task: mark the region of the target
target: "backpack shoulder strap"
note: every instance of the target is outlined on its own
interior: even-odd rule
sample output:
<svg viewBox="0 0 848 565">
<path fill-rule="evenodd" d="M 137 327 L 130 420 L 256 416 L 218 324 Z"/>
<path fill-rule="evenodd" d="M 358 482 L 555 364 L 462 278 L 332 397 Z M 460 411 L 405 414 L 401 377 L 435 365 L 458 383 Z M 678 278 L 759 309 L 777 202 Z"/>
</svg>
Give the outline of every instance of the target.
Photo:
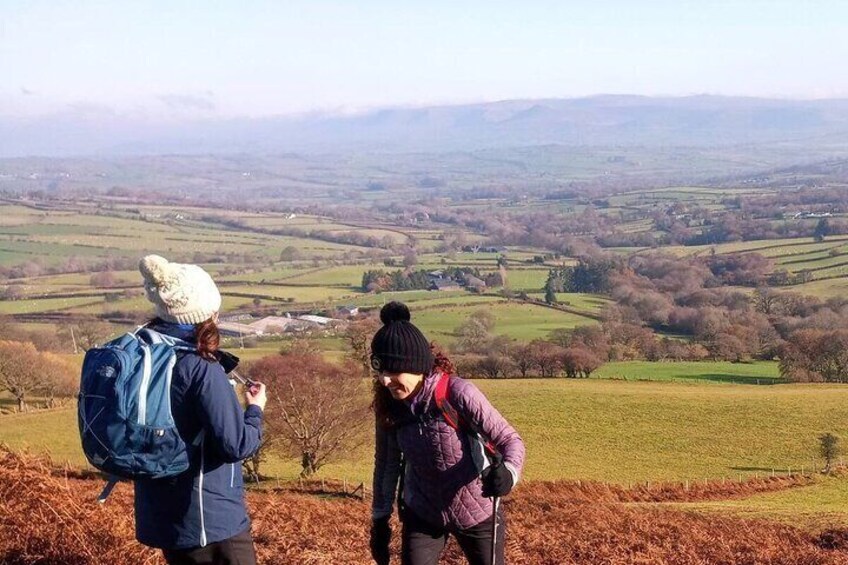
<svg viewBox="0 0 848 565">
<path fill-rule="evenodd" d="M 445 420 L 450 426 L 458 431 L 463 431 L 465 426 L 459 414 L 455 408 L 450 402 L 448 397 L 449 393 L 450 377 L 447 373 L 441 372 L 438 378 L 434 394 L 434 400 L 437 407 L 443 416 Z"/>
<path fill-rule="evenodd" d="M 150 328 L 144 326 L 136 330 L 133 335 L 144 344 L 149 345 L 165 344 L 171 347 L 176 352 L 188 352 L 196 350 L 191 345 L 180 339 L 161 333 Z"/>
<path fill-rule="evenodd" d="M 497 449 L 472 423 L 467 421 L 451 403 L 449 399 L 450 382 L 451 378 L 449 374 L 442 372 L 436 385 L 434 396 L 435 403 L 447 423 L 458 432 L 475 435 L 479 438 L 488 454 L 493 455 L 497 454 Z"/>
</svg>

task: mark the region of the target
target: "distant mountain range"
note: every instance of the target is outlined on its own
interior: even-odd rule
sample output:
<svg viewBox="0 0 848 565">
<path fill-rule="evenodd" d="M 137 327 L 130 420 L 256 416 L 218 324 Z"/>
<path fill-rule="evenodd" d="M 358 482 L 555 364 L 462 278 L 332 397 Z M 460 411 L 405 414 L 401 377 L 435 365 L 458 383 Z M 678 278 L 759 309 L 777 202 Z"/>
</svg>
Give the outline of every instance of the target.
<svg viewBox="0 0 848 565">
<path fill-rule="evenodd" d="M 540 145 L 650 147 L 675 146 L 712 147 L 755 144 L 792 143 L 848 147 L 848 100 L 784 100 L 706 96 L 667 98 L 610 95 L 576 99 L 519 100 L 490 103 L 412 108 L 387 108 L 353 116 L 282 117 L 157 123 L 126 119 L 114 114 L 70 111 L 62 114 L 34 119 L 0 118 L 0 157 L 47 156 L 60 157 L 183 154 L 281 153 L 414 152 L 462 151 L 489 148 L 536 146 Z"/>
</svg>

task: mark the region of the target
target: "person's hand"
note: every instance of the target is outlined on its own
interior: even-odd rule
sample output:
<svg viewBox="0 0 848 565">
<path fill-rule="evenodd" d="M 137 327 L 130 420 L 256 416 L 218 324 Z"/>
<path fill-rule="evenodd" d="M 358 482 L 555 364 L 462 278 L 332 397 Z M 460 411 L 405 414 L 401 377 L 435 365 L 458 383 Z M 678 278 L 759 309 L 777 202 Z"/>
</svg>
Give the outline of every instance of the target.
<svg viewBox="0 0 848 565">
<path fill-rule="evenodd" d="M 266 387 L 263 383 L 253 382 L 245 391 L 246 404 L 258 406 L 263 412 L 267 401 L 266 392 Z"/>
<path fill-rule="evenodd" d="M 482 495 L 488 498 L 494 497 L 501 497 L 507 495 L 512 489 L 514 485 L 512 474 L 502 462 L 497 462 L 484 470 L 481 476 L 483 485 Z"/>
<path fill-rule="evenodd" d="M 391 539 L 392 531 L 389 521 L 391 517 L 388 516 L 372 520 L 370 535 L 370 544 L 371 556 L 377 565 L 390 565 L 390 554 L 389 547 Z"/>
</svg>

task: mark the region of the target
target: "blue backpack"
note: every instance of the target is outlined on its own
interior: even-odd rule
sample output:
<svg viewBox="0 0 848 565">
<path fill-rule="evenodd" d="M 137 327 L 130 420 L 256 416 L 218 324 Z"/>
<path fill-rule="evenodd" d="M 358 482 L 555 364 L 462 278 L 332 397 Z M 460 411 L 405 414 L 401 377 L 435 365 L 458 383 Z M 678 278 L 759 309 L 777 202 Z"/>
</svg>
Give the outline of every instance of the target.
<svg viewBox="0 0 848 565">
<path fill-rule="evenodd" d="M 78 409 L 78 421 L 83 451 L 91 465 L 109 475 L 110 480 L 98 500 L 103 503 L 119 478 L 134 479 L 154 479 L 178 475 L 189 468 L 188 448 L 178 432 L 171 412 L 170 395 L 172 373 L 179 351 L 195 351 L 188 343 L 143 327 L 133 333 L 128 333 L 100 347 L 91 349 L 86 353 L 82 367 Z"/>
</svg>

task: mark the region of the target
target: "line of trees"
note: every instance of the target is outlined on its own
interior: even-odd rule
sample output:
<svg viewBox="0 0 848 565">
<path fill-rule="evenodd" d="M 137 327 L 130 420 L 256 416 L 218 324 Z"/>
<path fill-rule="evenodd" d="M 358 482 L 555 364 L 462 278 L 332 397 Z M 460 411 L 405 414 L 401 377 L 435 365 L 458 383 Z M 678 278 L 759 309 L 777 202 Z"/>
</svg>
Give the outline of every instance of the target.
<svg viewBox="0 0 848 565">
<path fill-rule="evenodd" d="M 607 272 L 608 294 L 616 303 L 604 310 L 602 323 L 594 328 L 553 334 L 550 340 L 566 347 L 571 346 L 574 339 L 586 340 L 590 350 L 601 359 L 691 360 L 704 359 L 738 361 L 780 359 L 782 373 L 787 379 L 809 382 L 848 382 L 848 298 L 821 299 L 766 287 L 771 262 L 756 254 L 682 258 L 660 253 L 633 256 Z M 585 258 L 581 263 L 593 264 L 594 258 Z M 756 287 L 751 290 L 740 290 L 740 286 Z M 561 271 L 553 271 L 550 280 Z M 656 337 L 664 334 L 676 337 Z"/>
<path fill-rule="evenodd" d="M 461 376 L 476 378 L 551 377 L 587 378 L 607 360 L 596 354 L 586 342 L 576 339 L 558 342 L 538 339 L 528 343 L 517 342 L 506 337 L 494 334 L 496 320 L 489 310 L 480 310 L 471 314 L 468 319 L 455 330 L 456 340 L 452 348 L 452 357 Z"/>
<path fill-rule="evenodd" d="M 427 270 L 410 270 L 412 269 L 388 271 L 382 269 L 368 270 L 363 274 L 361 287 L 364 291 L 375 292 L 417 290 L 425 290 L 429 288 L 433 279 Z M 455 281 L 459 284 L 466 284 L 472 280 L 481 280 L 489 286 L 499 286 L 502 282 L 502 274 L 494 273 L 483 276 L 476 267 L 448 267 L 442 270 L 441 279 Z"/>
</svg>

